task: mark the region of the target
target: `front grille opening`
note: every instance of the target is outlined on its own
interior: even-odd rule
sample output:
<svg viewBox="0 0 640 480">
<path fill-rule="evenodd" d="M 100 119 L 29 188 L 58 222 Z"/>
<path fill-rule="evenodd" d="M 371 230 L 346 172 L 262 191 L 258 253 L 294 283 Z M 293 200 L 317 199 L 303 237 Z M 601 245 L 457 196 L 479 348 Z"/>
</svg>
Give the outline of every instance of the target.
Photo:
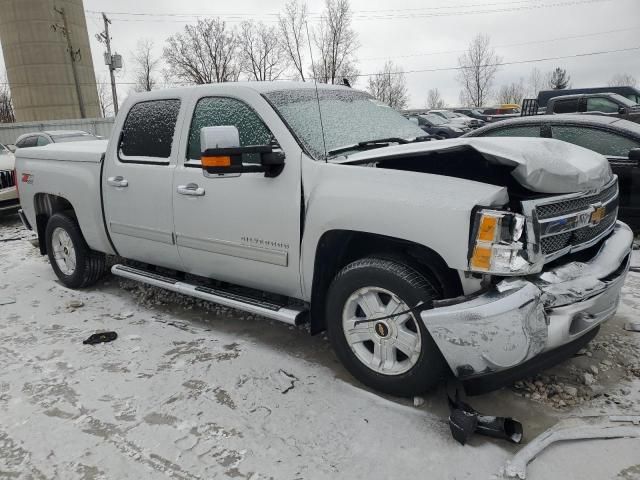
<svg viewBox="0 0 640 480">
<path fill-rule="evenodd" d="M 14 170 L 4 170 L 0 172 L 0 190 L 12 187 L 16 184 Z"/>
<path fill-rule="evenodd" d="M 600 202 L 605 203 L 617 194 L 617 182 L 613 182 L 610 186 L 598 193 L 593 195 L 566 200 L 555 203 L 536 206 L 536 211 L 539 219 L 545 219 L 577 212 L 585 209 L 594 203 Z"/>
</svg>

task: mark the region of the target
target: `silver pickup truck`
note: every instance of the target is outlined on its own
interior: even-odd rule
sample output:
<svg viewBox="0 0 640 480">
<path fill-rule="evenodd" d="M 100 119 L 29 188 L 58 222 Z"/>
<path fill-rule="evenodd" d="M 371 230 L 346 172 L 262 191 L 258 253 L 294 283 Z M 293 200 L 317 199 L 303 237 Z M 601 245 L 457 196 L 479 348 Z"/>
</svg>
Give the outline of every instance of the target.
<svg viewBox="0 0 640 480">
<path fill-rule="evenodd" d="M 629 263 L 633 233 L 617 219 L 618 185 L 604 157 L 580 147 L 550 139 L 512 138 L 474 138 L 430 142 L 418 127 L 368 94 L 345 87 L 282 82 L 209 85 L 131 95 L 122 107 L 110 140 L 19 149 L 16 163 L 23 222 L 39 234 L 41 254 L 47 254 L 58 279 L 71 289 L 92 285 L 106 272 L 106 256 L 121 258 L 110 270 L 113 274 L 293 324 L 309 321 L 311 334 L 326 330 L 338 357 L 355 377 L 372 388 L 398 395 L 412 395 L 432 387 L 448 374 L 462 379 L 469 391 L 482 391 L 554 363 L 576 351 L 596 335 L 599 325 L 615 313 Z"/>
</svg>

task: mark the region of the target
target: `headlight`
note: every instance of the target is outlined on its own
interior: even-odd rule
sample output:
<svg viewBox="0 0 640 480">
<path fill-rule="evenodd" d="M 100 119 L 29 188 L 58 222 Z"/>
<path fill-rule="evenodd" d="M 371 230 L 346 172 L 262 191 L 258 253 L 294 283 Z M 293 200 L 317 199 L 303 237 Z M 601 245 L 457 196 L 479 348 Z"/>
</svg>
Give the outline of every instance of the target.
<svg viewBox="0 0 640 480">
<path fill-rule="evenodd" d="M 464 131 L 461 128 L 457 127 L 451 127 L 451 130 L 457 133 L 461 133 Z"/>
<path fill-rule="evenodd" d="M 506 275 L 513 274 L 527 274 L 531 266 L 523 244 L 520 240 L 523 234 L 525 223 L 525 216 L 518 214 L 504 211 L 485 209 L 481 209 L 475 213 L 469 256 L 469 269 L 473 271 Z"/>
</svg>

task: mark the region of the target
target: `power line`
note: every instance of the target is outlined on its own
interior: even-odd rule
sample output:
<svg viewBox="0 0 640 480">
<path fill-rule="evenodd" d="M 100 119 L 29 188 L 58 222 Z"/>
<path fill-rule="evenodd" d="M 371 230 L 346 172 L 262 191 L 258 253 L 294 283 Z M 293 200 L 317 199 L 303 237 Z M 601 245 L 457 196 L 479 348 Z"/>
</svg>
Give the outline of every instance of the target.
<svg viewBox="0 0 640 480">
<path fill-rule="evenodd" d="M 516 2 L 472 4 L 466 6 L 473 7 L 479 7 L 511 5 L 507 7 L 480 10 L 442 11 L 433 11 L 439 8 L 460 8 L 463 6 L 436 7 L 421 9 L 373 10 L 352 11 L 353 20 L 379 20 L 445 17 L 481 14 L 501 13 L 557 7 L 583 5 L 614 1 L 616 0 L 562 0 L 551 3 L 529 4 L 518 6 L 513 6 L 514 3 L 525 3 L 520 0 L 514 1 Z M 264 13 L 260 14 L 240 13 L 167 13 L 145 12 L 104 12 L 113 15 L 132 17 L 169 17 L 167 18 L 148 19 L 128 18 L 117 18 L 118 21 L 133 22 L 164 22 L 189 23 L 195 19 L 204 18 L 218 17 L 228 21 L 242 21 L 250 19 L 269 17 L 265 22 L 277 22 L 278 13 Z M 323 19 L 323 13 L 313 13 L 308 16 L 316 19 Z M 90 14 L 101 14 L 101 12 L 90 10 L 84 10 Z M 416 13 L 423 10 L 429 10 L 424 13 Z M 180 21 L 176 18 L 186 18 Z"/>
<path fill-rule="evenodd" d="M 549 39 L 539 40 L 509 44 L 500 45 L 496 45 L 495 48 L 504 48 L 542 43 L 546 43 L 570 39 L 585 38 L 595 36 L 599 36 L 607 34 L 638 30 L 640 27 L 633 27 L 629 28 L 590 33 Z M 359 61 L 366 60 L 376 60 L 394 58 L 407 58 L 423 56 L 429 56 L 442 54 L 461 53 L 467 51 L 467 49 L 461 49 L 457 50 L 453 50 L 433 52 L 427 52 L 403 55 L 391 55 L 376 57 L 363 57 L 358 58 Z"/>
<path fill-rule="evenodd" d="M 534 63 L 559 60 L 571 58 L 578 58 L 633 51 L 640 50 L 640 46 L 637 46 L 620 49 L 608 50 L 575 54 L 569 55 L 522 60 L 506 62 L 501 62 L 484 66 L 504 66 Z M 393 72 L 389 72 L 390 75 L 408 74 L 449 71 L 458 71 L 468 67 L 454 66 L 450 67 L 441 67 L 424 69 L 408 70 Z M 13 87 L 36 86 L 71 86 L 75 84 L 71 83 L 59 83 L 55 84 L 45 83 L 40 84 L 36 83 L 24 83 L 10 84 L 10 82 L 0 82 L 0 85 L 8 85 Z M 354 75 L 358 77 L 365 77 L 377 75 L 377 73 L 365 73 Z M 186 82 L 174 82 L 180 86 L 192 86 L 195 84 Z M 136 82 L 115 82 L 119 85 L 136 85 Z M 297 80 L 294 78 L 284 78 L 280 80 Z M 98 84 L 107 84 L 110 82 L 95 82 Z M 93 83 L 86 83 L 83 85 L 93 85 Z"/>
</svg>

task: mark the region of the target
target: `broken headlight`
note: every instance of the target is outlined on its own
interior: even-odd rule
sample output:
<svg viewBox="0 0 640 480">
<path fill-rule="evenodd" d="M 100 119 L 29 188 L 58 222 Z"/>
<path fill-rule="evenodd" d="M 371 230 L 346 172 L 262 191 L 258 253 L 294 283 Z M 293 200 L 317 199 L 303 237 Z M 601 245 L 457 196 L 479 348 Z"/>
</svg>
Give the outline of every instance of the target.
<svg viewBox="0 0 640 480">
<path fill-rule="evenodd" d="M 525 225 L 525 217 L 519 214 L 505 211 L 486 209 L 480 209 L 474 213 L 472 235 L 469 256 L 469 269 L 473 271 L 503 275 L 524 274 L 528 273 L 530 265 L 526 258 L 525 247 L 521 240 Z"/>
</svg>

